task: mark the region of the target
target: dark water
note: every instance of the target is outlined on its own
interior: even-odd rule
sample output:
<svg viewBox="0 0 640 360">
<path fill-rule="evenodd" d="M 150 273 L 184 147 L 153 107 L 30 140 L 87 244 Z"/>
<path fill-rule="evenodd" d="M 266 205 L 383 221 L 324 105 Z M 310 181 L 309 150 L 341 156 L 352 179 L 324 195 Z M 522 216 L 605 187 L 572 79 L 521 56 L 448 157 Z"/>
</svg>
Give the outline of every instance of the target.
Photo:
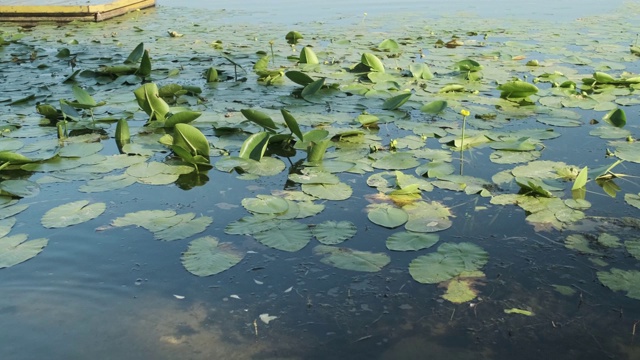
<svg viewBox="0 0 640 360">
<path fill-rule="evenodd" d="M 394 253 L 390 264 L 377 274 L 348 272 L 320 264 L 310 246 L 292 255 L 267 248 L 249 237 L 224 235 L 224 226 L 247 213 L 239 205 L 243 198 L 286 187 L 286 173 L 254 182 L 237 180 L 236 175 L 211 170 L 207 184 L 187 191 L 172 185 L 155 188 L 136 184 L 119 191 L 89 196 L 92 201 L 107 201 L 108 211 L 99 218 L 80 225 L 51 231 L 40 227 L 39 218 L 54 205 L 88 197 L 75 191 L 77 184 L 45 184 L 39 197 L 22 200 L 32 206 L 20 216 L 15 232 L 29 232 L 31 238 L 49 237 L 49 246 L 33 260 L 0 271 L 0 359 L 480 359 L 640 359 L 640 347 L 633 333 L 640 314 L 637 301 L 605 288 L 596 280 L 596 268 L 585 257 L 565 249 L 559 232 L 536 232 L 525 220 L 521 209 L 492 207 L 487 200 L 437 189 L 428 196 L 456 205 L 454 226 L 441 234 L 441 241 L 471 241 L 489 250 L 491 258 L 485 267 L 486 279 L 478 299 L 458 305 L 443 301 L 439 287 L 415 283 L 406 270 L 416 253 Z M 222 4 L 230 16 L 214 15 L 217 21 L 291 24 L 318 19 L 353 23 L 364 17 L 383 19 L 387 13 L 400 14 L 418 8 L 427 17 L 454 17 L 458 12 L 486 17 L 569 20 L 615 9 L 622 2 L 547 2 L 515 5 L 509 2 L 467 2 L 463 3 L 369 2 L 365 5 L 340 2 L 281 2 L 277 4 L 242 1 Z M 200 278 L 186 272 L 180 262 L 180 253 L 186 250 L 186 241 L 158 242 L 142 228 L 121 228 L 95 231 L 109 220 L 133 210 L 164 208 L 212 216 L 214 222 L 203 235 L 215 235 L 249 253 L 242 263 L 218 275 Z M 393 231 L 371 225 L 362 209 L 365 197 L 376 191 L 362 185 L 348 201 L 332 204 L 312 222 L 348 218 L 360 229 L 348 246 L 371 251 L 386 251 L 384 241 Z M 574 162 L 591 149 L 588 143 L 567 144 L 563 140 L 571 130 L 559 129 L 563 137 L 547 142 L 546 156 L 561 161 Z M 150 14 L 165 22 L 164 11 L 187 18 L 195 13 L 162 7 L 187 6 L 214 9 L 214 2 L 159 1 L 159 8 Z M 619 212 L 608 199 L 600 195 L 590 198 L 599 216 L 637 216 L 637 211 Z M 492 174 L 481 161 L 465 164 L 465 172 L 485 179 Z M 516 307 L 535 310 L 535 317 L 508 315 L 503 310 Z M 552 290 L 550 284 L 566 284 L 577 292 L 565 297 Z M 367 175 L 340 175 L 345 182 L 362 184 Z M 258 317 L 267 313 L 278 318 L 265 325 Z M 118 32 L 120 24 L 107 25 L 105 34 Z M 476 158 L 486 158 L 488 149 L 474 150 Z M 637 269 L 637 261 L 629 258 L 622 265 Z M 584 126 L 575 136 L 586 137 L 589 129 Z M 488 206 L 489 211 L 475 211 L 476 206 Z M 629 114 L 638 115 L 637 106 Z M 584 112 L 586 118 L 597 114 Z M 619 198 L 613 204 L 623 206 Z"/>
</svg>

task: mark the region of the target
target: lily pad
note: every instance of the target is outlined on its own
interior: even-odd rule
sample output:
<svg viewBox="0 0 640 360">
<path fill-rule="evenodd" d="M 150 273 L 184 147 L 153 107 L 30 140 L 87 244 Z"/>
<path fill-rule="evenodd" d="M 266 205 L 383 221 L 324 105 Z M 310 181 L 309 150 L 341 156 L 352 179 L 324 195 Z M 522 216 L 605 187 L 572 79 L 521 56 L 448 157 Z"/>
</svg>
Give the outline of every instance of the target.
<svg viewBox="0 0 640 360">
<path fill-rule="evenodd" d="M 341 243 L 355 235 L 357 231 L 356 225 L 349 221 L 327 221 L 315 225 L 312 229 L 312 233 L 320 243 L 327 245 L 335 245 Z"/>
<path fill-rule="evenodd" d="M 408 221 L 409 217 L 405 210 L 396 207 L 391 205 L 385 204 L 372 204 L 367 207 L 367 211 L 369 220 L 374 223 L 381 226 L 389 228 L 394 228 L 402 225 Z"/>
<path fill-rule="evenodd" d="M 26 241 L 28 237 L 26 234 L 19 234 L 17 235 L 0 238 L 0 268 L 7 268 L 19 264 L 32 258 L 39 254 L 48 243 L 48 239 L 42 238 Z"/>
<path fill-rule="evenodd" d="M 255 198 L 246 198 L 242 200 L 242 206 L 247 210 L 253 213 L 262 214 L 277 214 L 286 212 L 289 207 L 287 201 L 279 197 L 271 195 L 259 195 Z"/>
<path fill-rule="evenodd" d="M 304 193 L 308 194 L 320 199 L 333 200 L 345 200 L 352 196 L 353 191 L 351 187 L 343 182 L 340 182 L 336 184 L 303 184 L 301 188 Z"/>
<path fill-rule="evenodd" d="M 142 227 L 154 233 L 154 237 L 159 240 L 166 241 L 171 241 L 186 238 L 204 231 L 208 225 L 212 222 L 212 218 L 205 216 L 196 218 L 194 213 L 178 214 L 174 211 L 170 210 L 144 210 L 125 214 L 125 216 L 114 219 L 111 223 L 112 226 L 117 227 L 131 226 L 132 225 Z"/>
<path fill-rule="evenodd" d="M 210 236 L 206 236 L 194 240 L 190 243 L 188 249 L 182 254 L 181 259 L 182 263 L 186 270 L 197 276 L 208 276 L 220 273 L 232 267 L 240 262 L 244 257 L 243 253 L 235 249 L 231 243 L 220 243 L 216 237 Z"/>
<path fill-rule="evenodd" d="M 398 251 L 415 251 L 431 247 L 432 246 L 439 241 L 439 235 L 435 234 L 428 234 L 405 231 L 395 233 L 386 239 L 386 246 L 389 250 Z"/>
<path fill-rule="evenodd" d="M 346 248 L 334 247 L 322 245 L 318 245 L 313 250 L 315 255 L 323 256 L 321 262 L 341 269 L 364 272 L 377 272 L 379 271 L 390 262 L 389 256 L 383 253 L 375 253 L 366 251 L 362 251 Z"/>
<path fill-rule="evenodd" d="M 476 271 L 483 267 L 488 261 L 488 253 L 475 244 L 462 242 L 457 244 L 451 243 L 445 243 L 438 248 L 437 252 L 421 256 L 413 260 L 409 266 L 409 271 L 412 277 L 417 281 L 421 283 L 434 284 L 450 280 L 466 271 Z"/>
<path fill-rule="evenodd" d="M 280 250 L 290 252 L 295 252 L 300 250 L 306 246 L 311 239 L 312 234 L 307 225 L 301 223 L 296 221 L 285 220 L 280 222 L 275 226 L 267 230 L 253 234 L 254 238 L 264 245 Z"/>
<path fill-rule="evenodd" d="M 596 272 L 598 279 L 606 286 L 612 290 L 625 292 L 628 297 L 640 300 L 640 271 L 634 270 L 625 270 L 614 268 L 607 272 L 603 271 Z"/>
<path fill-rule="evenodd" d="M 43 226 L 47 228 L 61 228 L 82 223 L 94 219 L 103 213 L 106 209 L 106 203 L 97 203 L 89 204 L 89 200 L 80 200 L 55 207 L 44 214 L 41 220 Z"/>
</svg>

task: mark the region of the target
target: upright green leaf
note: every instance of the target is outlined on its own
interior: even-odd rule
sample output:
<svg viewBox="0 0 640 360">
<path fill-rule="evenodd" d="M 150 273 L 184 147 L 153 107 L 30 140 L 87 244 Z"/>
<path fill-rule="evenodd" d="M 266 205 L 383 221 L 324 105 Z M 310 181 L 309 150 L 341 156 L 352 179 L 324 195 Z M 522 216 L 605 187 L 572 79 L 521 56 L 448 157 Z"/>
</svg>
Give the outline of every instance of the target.
<svg viewBox="0 0 640 360">
<path fill-rule="evenodd" d="M 585 166 L 579 173 L 574 182 L 571 191 L 576 190 L 581 188 L 585 186 L 588 179 L 588 167 Z"/>
<path fill-rule="evenodd" d="M 145 78 L 149 77 L 151 73 L 151 62 L 148 50 L 144 50 L 139 69 L 136 73 L 139 77 Z"/>
<path fill-rule="evenodd" d="M 626 114 L 623 109 L 617 108 L 613 110 L 612 110 L 606 114 L 603 118 L 603 122 L 604 121 L 618 128 L 623 128 L 626 124 Z"/>
<path fill-rule="evenodd" d="M 241 112 L 248 120 L 253 122 L 267 130 L 271 130 L 272 131 L 277 129 L 276 125 L 269 115 L 257 110 L 249 109 L 242 109 Z"/>
<path fill-rule="evenodd" d="M 175 125 L 173 140 L 173 145 L 182 147 L 182 148 L 187 150 L 194 155 L 201 155 L 207 157 L 209 156 L 209 149 L 210 149 L 208 141 L 202 132 L 196 128 L 188 124 L 179 123 Z"/>
<path fill-rule="evenodd" d="M 127 120 L 125 119 L 119 119 L 116 127 L 115 138 L 118 143 L 126 143 L 130 141 L 130 132 Z"/>
<path fill-rule="evenodd" d="M 446 109 L 448 105 L 449 104 L 445 101 L 439 100 L 438 101 L 434 101 L 427 104 L 423 105 L 420 109 L 422 112 L 435 115 L 440 113 Z"/>
<path fill-rule="evenodd" d="M 385 72 L 385 69 L 383 64 L 381 60 L 373 54 L 369 53 L 363 53 L 361 57 L 361 63 L 366 66 L 370 68 L 371 71 L 384 72 Z"/>
<path fill-rule="evenodd" d="M 388 99 L 383 103 L 382 108 L 385 110 L 394 110 L 398 108 L 408 101 L 412 94 L 411 92 L 406 92 L 392 97 Z"/>
<path fill-rule="evenodd" d="M 316 55 L 313 51 L 311 47 L 307 46 L 306 46 L 301 50 L 300 55 L 300 63 L 307 64 L 320 64 Z"/>
<path fill-rule="evenodd" d="M 260 161 L 264 155 L 269 141 L 270 134 L 267 132 L 258 132 L 248 137 L 243 143 L 240 150 L 239 157 L 245 159 L 252 159 L 258 161 Z"/>
<path fill-rule="evenodd" d="M 292 70 L 290 71 L 285 72 L 285 76 L 289 78 L 290 80 L 299 85 L 306 86 L 314 82 L 314 79 L 304 73 L 299 71 Z"/>
<path fill-rule="evenodd" d="M 304 99 L 308 96 L 314 95 L 316 93 L 324 86 L 325 78 L 321 78 L 321 79 L 316 80 L 309 84 L 305 86 L 301 93 L 301 95 Z"/>
<path fill-rule="evenodd" d="M 144 44 L 145 43 L 141 42 L 136 47 L 129 55 L 127 58 L 124 62 L 126 64 L 134 64 L 138 62 L 141 58 L 143 56 L 144 50 Z"/>
<path fill-rule="evenodd" d="M 80 87 L 76 85 L 72 85 L 72 91 L 76 100 L 79 104 L 91 107 L 95 107 L 97 104 L 96 102 L 88 92 Z"/>
<path fill-rule="evenodd" d="M 303 135 L 296 120 L 287 110 L 281 108 L 281 112 L 285 122 L 287 126 L 291 131 L 294 135 L 296 135 L 302 142 L 303 138 Z"/>
</svg>

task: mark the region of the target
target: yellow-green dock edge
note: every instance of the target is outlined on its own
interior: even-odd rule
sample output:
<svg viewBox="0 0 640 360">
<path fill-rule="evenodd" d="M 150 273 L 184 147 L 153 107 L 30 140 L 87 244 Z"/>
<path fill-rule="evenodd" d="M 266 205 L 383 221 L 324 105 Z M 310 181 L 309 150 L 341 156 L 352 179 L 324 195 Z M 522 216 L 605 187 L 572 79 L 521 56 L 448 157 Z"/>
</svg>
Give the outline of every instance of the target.
<svg viewBox="0 0 640 360">
<path fill-rule="evenodd" d="M 50 6 L 46 5 L 0 5 L 0 21 L 26 23 L 34 23 L 46 21 L 62 22 L 79 21 L 93 21 L 97 22 L 112 18 L 132 11 L 155 6 L 155 0 L 118 0 L 107 3 L 98 5 L 54 5 Z"/>
</svg>

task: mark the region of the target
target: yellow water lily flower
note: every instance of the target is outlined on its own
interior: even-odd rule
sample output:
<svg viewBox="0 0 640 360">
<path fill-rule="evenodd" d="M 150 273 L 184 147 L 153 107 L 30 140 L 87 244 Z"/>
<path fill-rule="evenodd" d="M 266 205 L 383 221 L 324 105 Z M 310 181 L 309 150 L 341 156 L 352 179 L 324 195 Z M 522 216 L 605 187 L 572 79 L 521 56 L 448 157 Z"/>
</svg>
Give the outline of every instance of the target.
<svg viewBox="0 0 640 360">
<path fill-rule="evenodd" d="M 460 112 L 464 117 L 465 115 L 465 117 L 470 115 L 470 112 L 468 110 L 464 109 L 463 108 Z"/>
</svg>

